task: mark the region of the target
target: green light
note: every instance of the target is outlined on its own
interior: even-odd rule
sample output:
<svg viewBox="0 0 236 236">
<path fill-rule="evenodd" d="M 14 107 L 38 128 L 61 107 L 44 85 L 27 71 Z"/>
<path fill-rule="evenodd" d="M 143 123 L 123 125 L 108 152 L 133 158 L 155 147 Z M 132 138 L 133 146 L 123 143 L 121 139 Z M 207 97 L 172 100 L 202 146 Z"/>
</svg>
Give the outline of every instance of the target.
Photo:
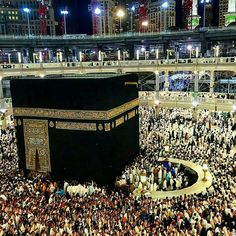
<svg viewBox="0 0 236 236">
<path fill-rule="evenodd" d="M 236 22 L 236 13 L 235 15 L 229 14 L 231 15 L 225 15 L 225 24 L 227 27 L 230 23 L 235 22 Z"/>
<path fill-rule="evenodd" d="M 191 25 L 193 29 L 197 27 L 199 25 L 200 17 L 198 16 L 191 16 L 193 17 L 189 17 L 188 20 L 188 27 L 191 28 Z"/>
</svg>

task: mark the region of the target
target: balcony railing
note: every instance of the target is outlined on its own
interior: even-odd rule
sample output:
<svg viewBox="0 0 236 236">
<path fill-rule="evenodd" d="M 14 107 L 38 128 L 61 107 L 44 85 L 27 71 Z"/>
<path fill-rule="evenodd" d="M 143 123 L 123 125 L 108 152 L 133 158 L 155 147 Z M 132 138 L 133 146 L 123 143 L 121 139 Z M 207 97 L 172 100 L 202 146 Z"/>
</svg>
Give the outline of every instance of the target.
<svg viewBox="0 0 236 236">
<path fill-rule="evenodd" d="M 56 36 L 51 36 L 33 35 L 27 36 L 29 35 L 0 35 L 0 40 L 12 40 L 16 39 L 27 40 L 31 39 L 42 40 L 53 40 L 57 39 L 64 40 L 74 40 L 78 39 L 82 40 L 95 39 L 105 39 L 120 38 L 135 37 L 152 36 L 177 34 L 203 32 L 224 32 L 228 31 L 231 32 L 235 32 L 236 28 L 234 27 L 203 27 L 205 28 L 201 28 L 193 30 L 186 30 L 182 29 L 173 31 L 151 32 L 142 32 L 144 33 L 139 32 L 135 32 L 131 33 L 132 32 L 127 32 L 119 34 L 101 35 L 96 35 L 76 34 Z"/>
<path fill-rule="evenodd" d="M 236 57 L 222 57 L 218 58 L 203 58 L 185 59 L 181 59 L 177 60 L 173 59 L 149 60 L 144 60 L 110 61 L 106 61 L 84 62 L 75 62 L 41 63 L 36 63 L 14 64 L 0 64 L 0 70 L 25 69 L 34 69 L 61 68 L 73 67 L 82 68 L 94 68 L 98 67 L 99 68 L 105 67 L 113 68 L 111 67 L 118 68 L 123 68 L 127 67 L 132 68 L 144 67 L 142 66 L 148 67 L 169 66 L 192 65 L 231 65 L 236 63 Z"/>
</svg>

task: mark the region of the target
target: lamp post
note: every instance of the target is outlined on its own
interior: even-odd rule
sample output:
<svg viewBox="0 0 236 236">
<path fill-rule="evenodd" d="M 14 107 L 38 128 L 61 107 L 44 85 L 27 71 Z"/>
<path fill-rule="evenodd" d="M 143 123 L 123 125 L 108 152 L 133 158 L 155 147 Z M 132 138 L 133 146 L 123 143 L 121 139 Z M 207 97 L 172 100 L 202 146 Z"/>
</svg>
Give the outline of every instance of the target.
<svg viewBox="0 0 236 236">
<path fill-rule="evenodd" d="M 214 57 L 219 57 L 219 45 L 218 45 L 213 48 L 214 50 Z"/>
<path fill-rule="evenodd" d="M 167 58 L 166 58 L 168 62 L 169 60 L 169 54 L 170 50 L 168 49 L 166 50 L 167 54 Z"/>
<path fill-rule="evenodd" d="M 125 14 L 123 10 L 121 9 L 119 9 L 117 13 L 118 18 L 119 16 L 120 24 L 120 34 L 122 31 L 122 16 L 123 18 Z"/>
<path fill-rule="evenodd" d="M 61 14 L 63 15 L 64 27 L 64 35 L 68 34 L 67 33 L 67 29 L 66 20 L 66 16 L 70 13 L 66 10 L 61 10 Z"/>
<path fill-rule="evenodd" d="M 102 22 L 101 9 L 98 7 L 97 7 L 94 12 L 99 18 L 99 32 L 101 36 L 102 34 Z"/>
<path fill-rule="evenodd" d="M 12 54 L 8 53 L 8 63 L 11 64 L 11 55 Z"/>
<path fill-rule="evenodd" d="M 205 27 L 206 25 L 206 3 L 209 3 L 209 0 L 201 0 L 201 4 L 203 4 L 203 21 L 202 26 Z"/>
<path fill-rule="evenodd" d="M 18 63 L 21 63 L 22 61 L 22 57 L 21 52 L 17 52 Z"/>
<path fill-rule="evenodd" d="M 191 59 L 192 51 L 192 45 L 188 45 L 187 48 L 188 52 L 189 50 L 190 55 L 190 59 Z"/>
<path fill-rule="evenodd" d="M 202 170 L 203 168 L 204 176 L 202 180 L 204 181 L 207 181 L 206 174 L 206 173 L 208 170 L 208 161 L 206 160 L 204 160 Z"/>
<path fill-rule="evenodd" d="M 138 48 L 136 51 L 136 60 L 139 60 L 139 56 L 140 52 Z"/>
<path fill-rule="evenodd" d="M 26 14 L 27 18 L 28 32 L 28 36 L 30 36 L 30 24 L 29 17 L 30 9 L 28 8 L 24 8 L 23 10 Z"/>
<path fill-rule="evenodd" d="M 83 60 L 83 54 L 80 50 L 79 55 L 79 62 L 82 62 Z"/>
<path fill-rule="evenodd" d="M 130 10 L 130 30 L 132 34 L 133 32 L 133 14 L 135 11 L 135 6 L 133 5 Z"/>
<path fill-rule="evenodd" d="M 166 31 L 167 25 L 167 16 L 166 12 L 169 5 L 167 1 L 164 2 L 164 4 L 163 2 L 161 6 L 164 10 L 164 31 Z"/>
<path fill-rule="evenodd" d="M 160 59 L 159 58 L 159 49 L 157 49 L 155 50 L 156 56 L 156 60 Z"/>
<path fill-rule="evenodd" d="M 200 57 L 199 56 L 199 47 L 196 47 L 196 58 Z"/>
<path fill-rule="evenodd" d="M 121 59 L 121 50 L 119 48 L 117 56 L 119 62 Z"/>
</svg>

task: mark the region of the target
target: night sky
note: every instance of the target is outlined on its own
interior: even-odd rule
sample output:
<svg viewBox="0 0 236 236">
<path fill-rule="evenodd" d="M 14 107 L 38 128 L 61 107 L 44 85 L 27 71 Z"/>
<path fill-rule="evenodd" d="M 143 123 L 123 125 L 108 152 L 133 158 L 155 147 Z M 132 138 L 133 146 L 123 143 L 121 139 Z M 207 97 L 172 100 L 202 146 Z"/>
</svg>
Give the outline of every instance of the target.
<svg viewBox="0 0 236 236">
<path fill-rule="evenodd" d="M 90 2 L 90 0 L 53 0 L 55 10 L 56 18 L 57 21 L 62 21 L 62 17 L 60 14 L 60 10 L 66 8 L 66 6 L 69 12 L 69 15 L 67 15 L 67 33 L 70 34 L 91 34 L 92 32 L 92 23 L 91 14 L 88 10 L 88 5 Z"/>
<path fill-rule="evenodd" d="M 59 23 L 60 22 L 62 21 L 62 17 L 60 14 L 60 10 L 66 8 L 68 9 L 69 13 L 67 17 L 67 33 L 70 34 L 92 34 L 92 23 L 91 12 L 88 11 L 88 4 L 92 1 L 90 0 L 53 0 L 56 15 L 56 19 Z M 182 6 L 181 7 L 182 0 L 176 0 L 176 9 L 177 17 L 176 22 L 177 28 L 181 28 L 182 20 L 182 13 L 181 15 L 182 8 L 181 10 Z M 217 25 L 218 23 L 218 1 L 220 0 L 215 0 L 213 5 L 214 9 L 213 25 Z M 203 10 L 202 5 L 201 3 L 199 6 L 199 14 L 202 15 Z M 62 31 L 59 26 L 58 29 L 57 34 L 62 34 Z"/>
</svg>

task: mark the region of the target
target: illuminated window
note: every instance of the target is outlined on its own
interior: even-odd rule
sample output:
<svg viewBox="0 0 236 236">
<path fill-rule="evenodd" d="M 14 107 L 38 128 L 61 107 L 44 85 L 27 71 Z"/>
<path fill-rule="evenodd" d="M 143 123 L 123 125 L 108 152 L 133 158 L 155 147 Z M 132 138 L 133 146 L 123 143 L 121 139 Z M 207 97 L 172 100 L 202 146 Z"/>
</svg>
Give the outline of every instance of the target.
<svg viewBox="0 0 236 236">
<path fill-rule="evenodd" d="M 15 20 L 18 20 L 18 16 L 14 17 L 17 19 Z"/>
<path fill-rule="evenodd" d="M 15 16 L 12 16 L 12 19 L 15 20 Z"/>
</svg>

